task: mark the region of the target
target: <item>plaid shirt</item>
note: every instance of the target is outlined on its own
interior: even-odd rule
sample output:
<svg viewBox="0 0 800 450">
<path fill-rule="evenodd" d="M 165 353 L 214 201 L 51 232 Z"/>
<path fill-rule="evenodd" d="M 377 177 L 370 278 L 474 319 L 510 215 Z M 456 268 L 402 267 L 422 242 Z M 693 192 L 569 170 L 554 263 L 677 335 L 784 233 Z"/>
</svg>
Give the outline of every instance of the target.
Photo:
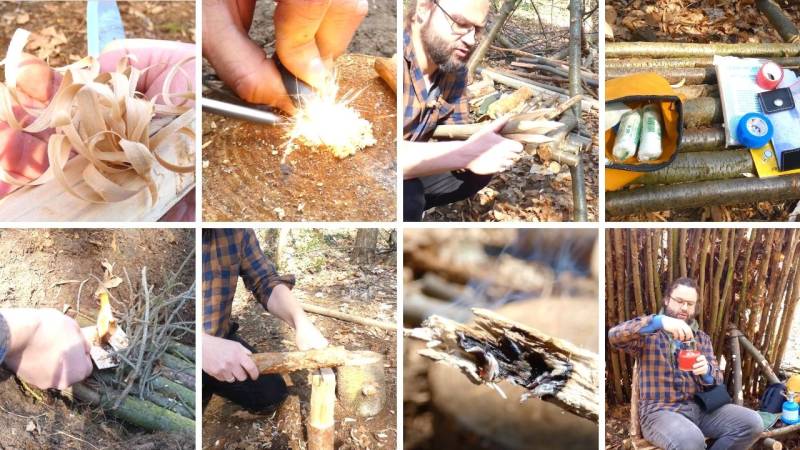
<svg viewBox="0 0 800 450">
<path fill-rule="evenodd" d="M 251 291 L 265 309 L 273 289 L 281 283 L 291 288 L 295 285 L 294 275 L 279 276 L 273 263 L 267 259 L 260 247 L 253 230 L 231 229 L 203 229 L 202 236 L 203 325 L 206 333 L 219 337 L 226 337 L 231 327 L 231 309 L 238 279 L 241 276 L 247 289 Z"/>
<path fill-rule="evenodd" d="M 429 141 L 437 125 L 442 124 L 463 124 L 469 121 L 469 100 L 465 92 L 467 81 L 467 69 L 454 73 L 447 73 L 436 71 L 431 82 L 431 89 L 427 89 L 423 74 L 417 63 L 410 37 L 408 30 L 404 34 L 404 82 L 403 86 L 404 114 L 403 132 L 404 139 L 412 141 Z"/>
<path fill-rule="evenodd" d="M 649 325 L 655 316 L 651 315 L 636 318 L 617 325 L 608 332 L 609 341 L 612 346 L 630 354 L 639 361 L 639 397 L 640 419 L 657 410 L 665 410 L 677 411 L 680 405 L 693 401 L 693 396 L 705 386 L 722 383 L 722 374 L 714 355 L 710 338 L 706 333 L 698 330 L 695 334 L 697 348 L 708 360 L 711 375 L 716 383 L 709 384 L 701 377 L 679 369 L 677 365 L 677 355 L 670 352 L 672 336 L 663 329 L 650 333 L 640 331 Z"/>
</svg>

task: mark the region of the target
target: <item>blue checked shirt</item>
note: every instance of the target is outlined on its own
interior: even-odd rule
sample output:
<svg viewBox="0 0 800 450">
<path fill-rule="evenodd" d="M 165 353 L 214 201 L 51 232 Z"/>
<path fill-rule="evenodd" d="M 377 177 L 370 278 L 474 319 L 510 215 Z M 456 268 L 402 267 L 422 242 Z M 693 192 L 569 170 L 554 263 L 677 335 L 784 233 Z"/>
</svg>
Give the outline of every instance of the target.
<svg viewBox="0 0 800 450">
<path fill-rule="evenodd" d="M 408 30 L 404 34 L 404 68 L 403 72 L 404 80 L 403 89 L 404 111 L 403 135 L 405 140 L 414 141 L 429 141 L 437 125 L 442 124 L 463 124 L 469 122 L 469 99 L 466 94 L 467 76 L 467 69 L 454 73 L 445 73 L 437 70 L 432 78 L 430 91 L 426 86 L 423 74 L 417 63 L 410 37 Z"/>
<path fill-rule="evenodd" d="M 683 404 L 693 401 L 694 394 L 705 387 L 722 383 L 722 373 L 715 358 L 710 337 L 705 333 L 699 330 L 694 333 L 697 349 L 708 359 L 709 371 L 705 377 L 697 376 L 690 372 L 680 370 L 677 365 L 677 355 L 672 354 L 671 347 L 672 336 L 661 328 L 652 326 L 656 316 L 649 315 L 635 318 L 617 325 L 608 332 L 609 343 L 615 348 L 630 354 L 639 361 L 639 402 L 640 418 L 644 418 L 649 414 L 658 410 L 676 411 Z"/>
<path fill-rule="evenodd" d="M 280 283 L 292 288 L 295 283 L 294 275 L 279 276 L 273 263 L 267 259 L 260 247 L 253 230 L 233 229 L 203 229 L 202 236 L 203 326 L 206 333 L 219 337 L 227 336 L 231 326 L 231 310 L 238 279 L 241 276 L 247 289 L 251 291 L 265 309 L 272 291 Z"/>
</svg>

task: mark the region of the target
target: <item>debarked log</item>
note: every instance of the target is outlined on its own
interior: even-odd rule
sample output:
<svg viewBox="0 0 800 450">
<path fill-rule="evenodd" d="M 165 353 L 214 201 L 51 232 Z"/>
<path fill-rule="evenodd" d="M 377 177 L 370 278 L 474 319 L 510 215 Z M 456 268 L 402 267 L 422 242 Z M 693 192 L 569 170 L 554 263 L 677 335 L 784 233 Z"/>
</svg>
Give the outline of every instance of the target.
<svg viewBox="0 0 800 450">
<path fill-rule="evenodd" d="M 672 163 L 663 169 L 653 172 L 649 172 L 634 181 L 634 184 L 654 185 L 725 179 L 742 177 L 746 174 L 755 174 L 755 167 L 749 150 L 727 150 L 721 149 L 717 151 L 713 151 L 682 153 L 678 153 Z"/>
<path fill-rule="evenodd" d="M 800 45 L 784 43 L 741 43 L 737 44 L 715 43 L 697 43 L 633 42 L 608 42 L 605 47 L 605 58 L 642 57 L 667 58 L 710 56 L 718 55 L 725 56 L 758 57 L 756 56 L 773 57 L 800 56 Z"/>
<path fill-rule="evenodd" d="M 754 178 L 743 178 L 708 181 L 661 186 L 654 186 L 606 193 L 606 210 L 610 216 L 618 216 L 655 211 L 674 210 L 721 205 L 730 205 L 752 203 L 763 201 L 782 201 L 800 198 L 800 175 L 786 175 L 766 179 Z"/>
<path fill-rule="evenodd" d="M 465 325 L 437 316 L 429 317 L 421 327 L 403 331 L 406 336 L 428 342 L 428 347 L 419 351 L 420 355 L 456 367 L 472 382 L 496 387 L 495 383 L 506 380 L 524 387 L 526 391 L 520 400 L 535 397 L 558 405 L 562 408 L 579 416 L 597 422 L 599 413 L 598 357 L 595 353 L 579 347 L 568 341 L 551 336 L 533 328 L 510 320 L 488 310 L 473 309 L 474 323 Z"/>
</svg>

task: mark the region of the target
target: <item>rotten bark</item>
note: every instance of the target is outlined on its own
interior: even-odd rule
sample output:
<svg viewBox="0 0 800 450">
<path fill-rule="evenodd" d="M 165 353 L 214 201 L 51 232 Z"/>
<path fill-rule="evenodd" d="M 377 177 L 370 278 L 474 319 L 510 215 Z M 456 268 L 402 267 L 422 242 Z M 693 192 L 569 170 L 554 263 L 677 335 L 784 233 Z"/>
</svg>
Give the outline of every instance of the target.
<svg viewBox="0 0 800 450">
<path fill-rule="evenodd" d="M 488 384 L 496 389 L 496 382 L 507 380 L 526 388 L 528 392 L 521 398 L 539 397 L 581 417 L 597 422 L 599 413 L 597 354 L 578 347 L 567 341 L 544 334 L 537 330 L 506 319 L 488 310 L 474 309 L 475 324 L 466 325 L 436 316 L 430 317 L 422 327 L 405 331 L 405 336 L 427 341 L 429 347 L 420 351 L 421 355 L 458 368 L 475 384 Z"/>
<path fill-rule="evenodd" d="M 788 175 L 764 179 L 756 178 L 748 178 L 706 181 L 663 186 L 653 186 L 616 192 L 607 192 L 606 197 L 606 211 L 611 216 L 616 216 L 655 211 L 673 210 L 711 206 L 753 203 L 764 201 L 780 201 L 800 198 L 800 175 Z"/>
</svg>

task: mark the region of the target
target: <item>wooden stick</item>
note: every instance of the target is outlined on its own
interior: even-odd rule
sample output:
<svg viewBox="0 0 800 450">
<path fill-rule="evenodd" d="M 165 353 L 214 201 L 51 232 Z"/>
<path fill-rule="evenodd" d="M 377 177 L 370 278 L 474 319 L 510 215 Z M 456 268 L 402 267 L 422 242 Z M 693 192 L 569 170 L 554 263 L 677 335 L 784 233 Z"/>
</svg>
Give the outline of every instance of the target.
<svg viewBox="0 0 800 450">
<path fill-rule="evenodd" d="M 538 86 L 526 81 L 521 80 L 515 77 L 510 76 L 488 68 L 482 68 L 479 73 L 484 77 L 488 77 L 496 82 L 518 89 L 524 86 L 526 86 L 535 91 L 542 92 L 558 97 L 563 100 L 568 100 L 569 96 Z M 599 110 L 599 102 L 593 99 L 581 99 L 582 108 Z"/>
<path fill-rule="evenodd" d="M 308 450 L 333 450 L 335 434 L 334 419 L 336 378 L 332 369 L 328 368 L 323 368 L 311 373 L 309 383 L 311 387 L 310 412 L 308 422 Z"/>
<path fill-rule="evenodd" d="M 710 43 L 697 44 L 693 43 L 670 43 L 664 42 L 660 43 L 646 42 L 608 42 L 605 48 L 605 58 L 641 57 L 664 58 L 709 56 L 717 55 L 724 56 L 760 56 L 767 57 L 800 56 L 800 46 L 785 43 L 771 44 L 764 44 L 740 43 L 736 44 Z"/>
<path fill-rule="evenodd" d="M 528 392 L 521 398 L 539 397 L 581 417 L 597 422 L 599 413 L 597 354 L 578 347 L 567 341 L 547 335 L 535 329 L 509 320 L 488 310 L 472 309 L 475 316 L 474 324 L 465 325 L 437 316 L 430 317 L 421 328 L 405 330 L 405 336 L 427 341 L 429 347 L 419 352 L 423 356 L 457 367 L 474 383 L 493 385 L 500 380 L 508 380 L 526 388 Z"/>
<path fill-rule="evenodd" d="M 724 129 L 719 125 L 714 127 L 706 128 L 688 129 L 684 130 L 678 151 L 683 153 L 694 152 L 700 152 L 718 150 L 731 151 L 733 150 L 725 150 L 725 136 Z"/>
<path fill-rule="evenodd" d="M 773 437 L 786 435 L 788 434 L 800 432 L 800 424 L 794 424 L 796 425 L 787 426 L 777 429 L 769 431 L 762 433 L 761 437 Z"/>
<path fill-rule="evenodd" d="M 393 323 L 381 321 L 373 319 L 356 316 L 305 302 L 301 302 L 302 309 L 307 312 L 317 314 L 367 326 L 375 327 L 392 331 L 397 331 L 397 325 Z"/>
<path fill-rule="evenodd" d="M 763 374 L 771 384 L 779 383 L 780 381 L 771 368 L 769 363 L 762 354 L 744 335 L 739 332 L 739 340 L 744 351 L 751 355 L 756 363 L 758 364 L 761 369 Z"/>
<path fill-rule="evenodd" d="M 606 197 L 606 212 L 611 216 L 616 216 L 655 211 L 674 210 L 719 205 L 755 203 L 761 201 L 780 201 L 800 198 L 800 175 L 787 175 L 768 179 L 750 178 L 706 181 L 673 185 L 648 187 L 617 192 L 607 192 Z"/>
<path fill-rule="evenodd" d="M 350 352 L 343 347 L 333 346 L 325 348 L 306 351 L 257 353 L 250 356 L 256 364 L 261 374 L 278 373 L 286 373 L 298 370 L 308 370 L 334 367 L 344 365 L 349 357 Z"/>
<path fill-rule="evenodd" d="M 737 330 L 731 330 L 729 340 L 733 365 L 733 376 L 734 380 L 733 387 L 733 399 L 735 404 L 739 405 L 743 405 L 742 380 L 742 375 L 741 352 L 738 336 L 742 333 Z"/>
<path fill-rule="evenodd" d="M 670 83 L 678 83 L 683 81 L 686 85 L 708 84 L 712 84 L 716 83 L 716 72 L 714 67 L 700 67 L 698 68 L 650 68 L 646 69 L 636 68 L 618 68 L 606 69 L 606 73 L 607 79 L 618 78 L 642 72 L 654 72 L 662 76 Z"/>
<path fill-rule="evenodd" d="M 688 129 L 698 128 L 715 124 L 721 124 L 724 117 L 721 102 L 719 98 L 707 97 L 701 97 L 696 99 L 686 101 L 683 108 L 684 116 L 684 127 Z"/>
<path fill-rule="evenodd" d="M 713 57 L 708 56 L 704 57 L 675 58 L 659 59 L 606 59 L 605 64 L 606 70 L 613 69 L 632 69 L 636 68 L 645 71 L 672 68 L 697 68 L 713 66 Z M 770 60 L 775 62 L 785 68 L 790 67 L 797 67 L 800 63 L 800 58 L 796 57 L 790 57 L 786 58 L 770 58 Z"/>
</svg>

